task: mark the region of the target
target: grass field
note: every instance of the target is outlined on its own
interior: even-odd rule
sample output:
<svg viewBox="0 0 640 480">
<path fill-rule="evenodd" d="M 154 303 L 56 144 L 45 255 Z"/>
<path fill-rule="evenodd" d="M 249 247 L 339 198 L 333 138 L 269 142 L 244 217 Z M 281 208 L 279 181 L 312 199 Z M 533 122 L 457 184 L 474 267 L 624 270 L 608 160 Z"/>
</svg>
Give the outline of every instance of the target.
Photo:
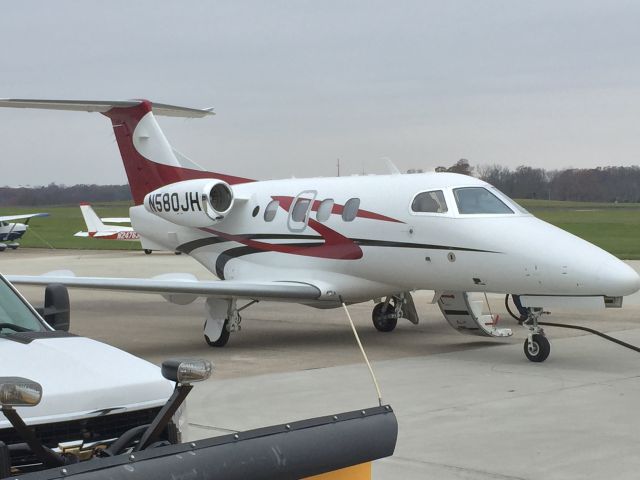
<svg viewBox="0 0 640 480">
<path fill-rule="evenodd" d="M 624 259 L 640 259 L 640 204 L 623 204 L 601 203 L 549 201 L 541 200 L 518 200 L 519 203 L 537 217 L 570 232 L 595 244 L 615 255 Z"/>
<path fill-rule="evenodd" d="M 85 249 L 102 249 L 137 250 L 141 248 L 139 242 L 96 240 L 88 238 L 74 237 L 73 233 L 87 230 L 78 205 L 58 205 L 60 206 L 14 207 L 6 207 L 0 208 L 0 215 L 9 215 L 26 213 L 45 212 L 50 213 L 49 217 L 31 219 L 29 223 L 30 227 L 24 237 L 19 241 L 22 247 Z M 96 203 L 92 205 L 99 217 L 128 217 L 130 202 L 112 202 L 108 203 Z"/>
<path fill-rule="evenodd" d="M 536 216 L 587 240 L 624 259 L 640 259 L 640 204 L 619 204 L 533 200 L 519 200 L 518 202 Z M 78 206 L 23 207 L 0 208 L 0 215 L 27 213 L 43 211 L 52 214 L 47 218 L 35 218 L 30 222 L 31 228 L 20 243 L 24 247 L 94 249 L 140 249 L 139 242 L 123 242 L 72 237 L 75 232 L 86 229 Z M 130 204 L 126 202 L 115 202 L 111 203 L 98 203 L 93 205 L 99 217 L 127 217 Z"/>
</svg>

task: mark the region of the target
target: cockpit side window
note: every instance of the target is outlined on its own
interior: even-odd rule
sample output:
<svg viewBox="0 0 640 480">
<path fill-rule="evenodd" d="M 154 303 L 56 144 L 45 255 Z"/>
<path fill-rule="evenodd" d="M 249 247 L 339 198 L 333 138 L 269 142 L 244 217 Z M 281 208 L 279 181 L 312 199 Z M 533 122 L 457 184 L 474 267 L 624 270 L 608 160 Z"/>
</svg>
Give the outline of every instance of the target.
<svg viewBox="0 0 640 480">
<path fill-rule="evenodd" d="M 446 202 L 442 190 L 437 190 L 435 191 L 431 191 L 419 193 L 414 199 L 411 206 L 411 210 L 414 212 L 423 213 L 446 213 L 448 210 Z"/>
<path fill-rule="evenodd" d="M 484 187 L 465 187 L 453 189 L 454 196 L 458 207 L 459 214 L 512 214 L 515 212 L 496 196 Z"/>
</svg>

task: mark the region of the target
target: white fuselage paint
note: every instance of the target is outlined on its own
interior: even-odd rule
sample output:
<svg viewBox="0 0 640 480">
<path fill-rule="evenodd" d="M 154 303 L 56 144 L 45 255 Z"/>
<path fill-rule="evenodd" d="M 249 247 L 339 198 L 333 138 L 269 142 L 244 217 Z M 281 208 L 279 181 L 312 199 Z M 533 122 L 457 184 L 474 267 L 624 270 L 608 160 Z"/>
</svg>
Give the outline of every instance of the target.
<svg viewBox="0 0 640 480">
<path fill-rule="evenodd" d="M 27 230 L 27 226 L 23 223 L 14 223 L 0 222 L 0 242 L 9 242 L 15 240 L 19 240 L 24 235 Z"/>
<path fill-rule="evenodd" d="M 350 222 L 344 221 L 340 214 L 332 214 L 322 225 L 347 238 L 362 240 L 362 257 L 358 259 L 341 259 L 263 251 L 230 259 L 224 266 L 224 277 L 228 279 L 254 281 L 258 280 L 307 282 L 318 286 L 323 294 L 320 300 L 333 301 L 340 295 L 345 301 L 356 302 L 409 290 L 471 291 L 539 295 L 627 295 L 639 290 L 639 277 L 631 268 L 602 249 L 544 222 L 521 210 L 512 202 L 483 181 L 467 176 L 444 173 L 274 180 L 242 184 L 232 186 L 235 199 L 240 199 L 224 220 L 210 227 L 222 234 L 260 236 L 260 242 L 275 244 L 324 244 L 321 235 L 310 226 L 292 230 L 288 212 L 280 206 L 273 222 L 264 221 L 265 206 L 275 197 L 295 197 L 303 191 L 311 191 L 316 200 L 331 199 L 342 206 L 351 198 L 360 198 L 359 209 L 399 220 L 395 222 L 359 217 Z M 145 241 L 170 249 L 177 249 L 191 241 L 211 239 L 217 236 L 197 228 L 177 226 L 145 210 L 144 206 L 137 206 L 130 209 L 132 225 Z M 452 189 L 466 186 L 479 186 L 489 188 L 514 210 L 514 214 L 459 214 Z M 244 247 L 242 242 L 226 241 L 201 246 L 190 251 L 190 255 L 215 274 L 220 255 L 233 248 Z M 410 204 L 417 193 L 432 190 L 443 190 L 448 207 L 447 213 L 413 213 Z M 272 238 L 284 235 L 301 235 L 305 238 Z M 311 211 L 308 218 L 315 220 L 316 212 Z M 251 216 L 257 206 L 260 213 Z"/>
</svg>

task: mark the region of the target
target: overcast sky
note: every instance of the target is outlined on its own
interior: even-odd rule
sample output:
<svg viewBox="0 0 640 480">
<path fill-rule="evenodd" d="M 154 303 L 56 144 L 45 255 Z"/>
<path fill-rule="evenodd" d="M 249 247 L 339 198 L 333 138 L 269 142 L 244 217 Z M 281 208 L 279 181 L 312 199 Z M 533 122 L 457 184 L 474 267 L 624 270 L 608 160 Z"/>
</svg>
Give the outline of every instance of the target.
<svg viewBox="0 0 640 480">
<path fill-rule="evenodd" d="M 385 173 L 384 157 L 389 157 L 401 168 L 433 168 L 467 158 L 473 164 L 527 165 L 550 168 L 640 164 L 640 1 L 517 1 L 513 0 L 417 1 L 177 1 L 4 1 L 0 18 L 0 98 L 143 99 L 186 106 L 215 108 L 217 115 L 203 120 L 158 119 L 172 145 L 208 169 L 259 179 L 335 175 L 338 157 L 343 173 Z M 98 114 L 0 109 L 0 185 L 100 183 L 127 183 L 108 119 Z"/>
</svg>

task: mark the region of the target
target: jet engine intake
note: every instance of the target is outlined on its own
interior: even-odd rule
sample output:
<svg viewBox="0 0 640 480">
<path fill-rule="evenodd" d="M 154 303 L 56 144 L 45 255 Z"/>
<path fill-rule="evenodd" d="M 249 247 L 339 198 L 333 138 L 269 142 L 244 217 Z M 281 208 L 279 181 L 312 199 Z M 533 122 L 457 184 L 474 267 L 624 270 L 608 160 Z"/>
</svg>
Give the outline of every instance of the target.
<svg viewBox="0 0 640 480">
<path fill-rule="evenodd" d="M 220 222 L 230 213 L 234 204 L 234 196 L 232 188 L 225 181 L 214 179 L 197 179 L 178 182 L 164 186 L 147 194 L 144 199 L 144 206 L 147 211 L 164 219 L 178 225 L 198 228 L 211 226 Z"/>
</svg>

